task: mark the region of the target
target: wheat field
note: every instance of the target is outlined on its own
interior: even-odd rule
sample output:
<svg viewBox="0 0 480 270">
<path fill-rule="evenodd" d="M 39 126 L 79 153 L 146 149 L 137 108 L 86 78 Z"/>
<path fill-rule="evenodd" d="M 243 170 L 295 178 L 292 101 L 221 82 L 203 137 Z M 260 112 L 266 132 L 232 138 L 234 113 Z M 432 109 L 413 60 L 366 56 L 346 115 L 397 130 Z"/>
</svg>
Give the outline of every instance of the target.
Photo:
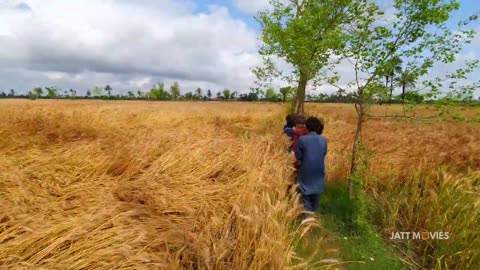
<svg viewBox="0 0 480 270">
<path fill-rule="evenodd" d="M 0 268 L 10 269 L 304 269 L 307 263 L 295 255 L 296 240 L 308 225 L 293 231 L 291 226 L 301 211 L 297 196 L 289 196 L 287 189 L 292 177 L 291 156 L 285 152 L 289 141 L 280 133 L 287 107 L 281 104 L 256 103 L 59 101 L 55 100 L 0 100 L 0 248 Z M 480 125 L 476 123 L 418 123 L 384 120 L 368 121 L 365 131 L 365 142 L 372 150 L 366 188 L 383 209 L 378 221 L 384 228 L 385 235 L 396 229 L 426 229 L 441 225 L 457 234 L 455 249 L 462 255 L 448 256 L 452 250 L 441 250 L 452 243 L 421 243 L 419 250 L 433 246 L 437 247 L 422 258 L 411 255 L 412 267 L 423 262 L 434 265 L 437 261 L 454 267 L 480 265 L 478 221 L 480 153 Z M 345 182 L 348 176 L 349 157 L 355 126 L 355 113 L 352 105 L 308 104 L 307 113 L 324 118 L 325 134 L 329 142 L 327 182 Z M 400 191 L 409 192 L 410 196 L 394 196 Z M 414 201 L 418 203 L 414 211 L 407 210 Z"/>
</svg>

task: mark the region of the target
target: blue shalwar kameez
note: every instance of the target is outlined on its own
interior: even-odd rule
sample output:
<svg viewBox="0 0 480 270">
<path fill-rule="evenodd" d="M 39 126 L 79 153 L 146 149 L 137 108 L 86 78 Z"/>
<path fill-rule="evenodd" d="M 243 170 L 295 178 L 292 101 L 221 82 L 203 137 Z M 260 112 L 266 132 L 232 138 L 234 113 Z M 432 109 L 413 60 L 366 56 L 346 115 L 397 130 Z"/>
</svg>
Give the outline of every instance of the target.
<svg viewBox="0 0 480 270">
<path fill-rule="evenodd" d="M 300 162 L 300 166 L 296 180 L 299 184 L 299 191 L 302 197 L 302 202 L 306 211 L 315 211 L 318 207 L 319 198 L 320 194 L 324 192 L 325 182 L 325 159 L 327 152 L 327 143 L 326 138 L 314 132 L 309 132 L 308 134 L 300 137 L 295 150 L 295 156 Z"/>
</svg>

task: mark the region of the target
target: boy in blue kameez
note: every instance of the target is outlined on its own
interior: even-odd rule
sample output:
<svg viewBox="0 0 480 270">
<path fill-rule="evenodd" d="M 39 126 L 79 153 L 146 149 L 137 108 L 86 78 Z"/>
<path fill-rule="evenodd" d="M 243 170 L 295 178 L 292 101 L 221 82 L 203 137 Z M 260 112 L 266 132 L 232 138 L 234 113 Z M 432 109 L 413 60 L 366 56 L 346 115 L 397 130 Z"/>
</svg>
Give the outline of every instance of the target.
<svg viewBox="0 0 480 270">
<path fill-rule="evenodd" d="M 327 141 L 325 137 L 321 135 L 324 127 L 322 123 L 318 118 L 311 117 L 306 120 L 306 127 L 308 131 L 308 134 L 300 137 L 296 147 L 295 154 L 296 158 L 300 164 L 300 166 L 296 180 L 299 184 L 298 190 L 301 195 L 301 201 L 306 211 L 317 211 L 320 194 L 324 192 L 325 180 L 325 159 L 327 152 Z"/>
<path fill-rule="evenodd" d="M 294 116 L 290 114 L 286 116 L 286 123 L 283 128 L 283 133 L 292 139 L 293 139 L 294 131 L 294 127 L 295 125 Z"/>
<path fill-rule="evenodd" d="M 290 114 L 286 116 L 286 123 L 283 128 L 283 133 L 291 139 L 289 140 L 293 140 L 294 134 L 294 129 L 295 125 L 294 116 Z M 288 149 L 288 153 L 289 152 L 293 151 L 291 144 Z"/>
</svg>

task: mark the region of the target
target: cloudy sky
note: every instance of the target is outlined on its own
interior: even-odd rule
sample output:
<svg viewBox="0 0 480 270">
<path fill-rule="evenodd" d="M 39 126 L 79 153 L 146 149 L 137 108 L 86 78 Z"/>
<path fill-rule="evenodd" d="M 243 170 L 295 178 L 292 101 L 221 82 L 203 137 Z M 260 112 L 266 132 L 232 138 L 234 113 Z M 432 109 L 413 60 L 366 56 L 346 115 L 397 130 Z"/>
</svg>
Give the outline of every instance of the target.
<svg viewBox="0 0 480 270">
<path fill-rule="evenodd" d="M 66 89 L 75 88 L 80 94 L 96 86 L 111 85 L 113 89 L 123 93 L 129 90 L 148 89 L 160 81 L 170 84 L 178 80 L 183 91 L 198 88 L 211 89 L 215 92 L 228 88 L 245 93 L 255 80 L 249 69 L 261 62 L 257 54 L 259 29 L 252 17 L 257 11 L 268 7 L 268 0 L 67 0 L 0 0 L 0 91 L 7 91 L 12 88 L 23 93 L 37 86 L 54 86 Z M 461 18 L 480 8 L 479 0 L 460 0 L 463 9 L 454 15 Z M 459 59 L 480 58 L 480 36 L 474 43 L 466 48 Z M 480 23 L 475 26 L 480 32 Z M 345 76 L 350 72 L 346 67 Z"/>
</svg>

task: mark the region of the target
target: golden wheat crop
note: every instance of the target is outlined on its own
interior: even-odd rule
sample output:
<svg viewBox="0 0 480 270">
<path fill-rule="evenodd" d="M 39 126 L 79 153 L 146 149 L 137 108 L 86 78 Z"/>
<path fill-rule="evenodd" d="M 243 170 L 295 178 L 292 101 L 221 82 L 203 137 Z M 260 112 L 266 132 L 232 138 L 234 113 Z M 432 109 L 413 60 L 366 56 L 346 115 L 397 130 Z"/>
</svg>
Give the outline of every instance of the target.
<svg viewBox="0 0 480 270">
<path fill-rule="evenodd" d="M 29 268 L 34 266 L 47 269 L 180 268 L 231 269 L 285 268 L 291 264 L 293 253 L 288 225 L 300 210 L 285 196 L 290 169 L 285 160 L 284 142 L 272 123 L 277 121 L 278 106 L 272 105 L 257 106 L 234 104 L 144 103 L 108 102 L 15 101 L 1 104 L 0 111 L 0 214 L 0 265 L 6 268 Z"/>
</svg>

